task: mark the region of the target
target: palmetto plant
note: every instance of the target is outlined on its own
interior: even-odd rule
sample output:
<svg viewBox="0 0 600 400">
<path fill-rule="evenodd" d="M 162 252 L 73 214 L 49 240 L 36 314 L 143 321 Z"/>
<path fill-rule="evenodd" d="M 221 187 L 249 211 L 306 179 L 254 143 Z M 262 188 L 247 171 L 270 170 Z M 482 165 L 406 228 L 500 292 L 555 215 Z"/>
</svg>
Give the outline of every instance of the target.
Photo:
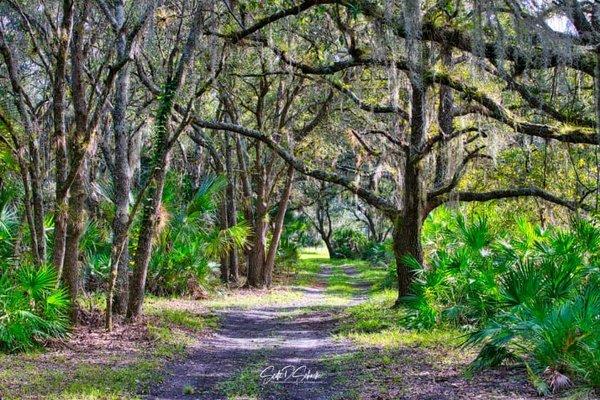
<svg viewBox="0 0 600 400">
<path fill-rule="evenodd" d="M 91 220 L 86 223 L 80 244 L 81 254 L 85 262 L 86 267 L 85 271 L 86 275 L 86 282 L 90 289 L 95 289 L 106 281 L 110 267 L 110 253 L 111 249 L 110 234 L 110 230 L 108 226 L 103 225 L 96 221 Z"/>
<path fill-rule="evenodd" d="M 524 253 L 514 252 L 518 256 L 506 267 L 506 271 L 499 276 L 500 300 L 498 312 L 489 322 L 470 336 L 466 345 L 483 345 L 483 349 L 470 368 L 474 370 L 496 365 L 508 358 L 524 361 L 530 368 L 530 373 L 545 373 L 550 375 L 550 387 L 556 389 L 568 383 L 570 379 L 579 379 L 595 386 L 600 386 L 597 372 L 600 368 L 600 277 L 598 273 L 597 261 L 600 254 L 600 228 L 590 222 L 576 221 L 571 231 L 556 230 L 543 234 L 535 243 L 532 250 Z M 542 384 L 539 389 L 544 392 L 547 388 Z"/>
<path fill-rule="evenodd" d="M 428 329 L 437 324 L 446 323 L 461 326 L 476 326 L 491 315 L 494 311 L 498 291 L 495 279 L 499 269 L 492 258 L 493 234 L 486 219 L 481 217 L 470 223 L 461 216 L 457 216 L 453 223 L 445 225 L 445 235 L 437 238 L 444 243 L 439 246 L 439 250 L 430 255 L 427 267 L 422 266 L 415 260 L 409 257 L 405 262 L 415 270 L 416 278 L 412 288 L 412 295 L 405 297 L 404 301 L 409 309 L 406 321 L 412 328 Z"/>
<path fill-rule="evenodd" d="M 190 278 L 201 284 L 205 282 L 210 273 L 209 262 L 215 260 L 235 248 L 242 248 L 250 234 L 249 225 L 243 221 L 226 229 L 221 229 L 217 222 L 219 202 L 227 183 L 225 177 L 209 176 L 204 179 L 191 199 L 181 207 L 176 204 L 181 199 L 173 193 L 174 186 L 171 179 L 167 180 L 163 198 L 164 205 L 161 218 L 166 222 L 157 239 L 156 249 L 151 261 L 148 280 L 150 289 L 157 294 L 185 294 L 188 290 Z"/>
<path fill-rule="evenodd" d="M 4 264 L 4 271 L 0 278 L 0 350 L 12 352 L 26 350 L 34 347 L 42 341 L 50 338 L 61 337 L 67 334 L 68 320 L 66 314 L 69 304 L 69 300 L 66 293 L 62 288 L 57 286 L 57 279 L 55 271 L 49 266 L 36 267 L 30 266 L 21 266 L 15 269 L 10 269 Z"/>
<path fill-rule="evenodd" d="M 13 240 L 19 223 L 16 211 L 13 207 L 8 204 L 0 205 L 0 258 L 6 259 L 12 256 L 13 252 Z"/>
<path fill-rule="evenodd" d="M 469 368 L 469 373 L 496 366 L 507 360 L 525 363 L 533 381 L 541 392 L 570 384 L 571 380 L 580 380 L 596 386 L 600 384 L 600 229 L 596 223 L 583 220 L 574 221 L 570 230 L 556 229 L 543 230 L 523 220 L 517 221 L 516 229 L 510 235 L 495 233 L 484 218 L 477 218 L 469 222 L 459 215 L 454 221 L 443 225 L 444 233 L 435 237 L 436 249 L 428 258 L 427 266 L 422 266 L 413 259 L 404 260 L 415 269 L 417 278 L 413 286 L 413 294 L 404 299 L 408 307 L 406 323 L 413 328 L 428 329 L 440 324 L 449 324 L 468 328 L 472 331 L 464 345 L 481 347 L 479 354 Z"/>
</svg>

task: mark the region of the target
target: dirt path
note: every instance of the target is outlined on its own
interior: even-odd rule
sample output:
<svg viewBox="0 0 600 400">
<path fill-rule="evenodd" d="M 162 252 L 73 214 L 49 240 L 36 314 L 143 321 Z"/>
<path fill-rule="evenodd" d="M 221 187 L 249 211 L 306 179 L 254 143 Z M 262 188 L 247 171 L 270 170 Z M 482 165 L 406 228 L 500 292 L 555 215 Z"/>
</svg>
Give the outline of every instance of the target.
<svg viewBox="0 0 600 400">
<path fill-rule="evenodd" d="M 404 345 L 386 350 L 375 346 L 360 348 L 350 342 L 333 339 L 332 332 L 339 324 L 345 308 L 365 301 L 369 285 L 357 277 L 359 271 L 353 266 L 334 267 L 324 264 L 314 287 L 294 287 L 294 300 L 272 306 L 239 309 L 234 307 L 217 310 L 221 323 L 218 331 L 192 348 L 186 360 L 174 362 L 168 369 L 163 382 L 151 389 L 148 399 L 203 399 L 207 400 L 234 399 L 257 400 L 344 400 L 360 398 L 367 400 L 399 399 L 412 400 L 454 400 L 458 399 L 483 400 L 528 400 L 538 398 L 522 371 L 514 367 L 504 367 L 480 373 L 472 380 L 466 380 L 463 372 L 474 355 L 443 344 L 429 345 Z M 335 296 L 336 286 L 335 280 L 339 281 L 340 271 L 347 278 L 341 286 L 347 289 L 350 285 L 352 297 Z"/>
<path fill-rule="evenodd" d="M 249 309 L 227 309 L 218 311 L 221 323 L 218 332 L 193 348 L 185 361 L 171 366 L 163 383 L 152 390 L 149 399 L 226 399 L 230 397 L 288 400 L 325 400 L 343 398 L 343 391 L 336 379 L 336 375 L 324 367 L 322 360 L 329 356 L 345 354 L 350 351 L 349 343 L 334 341 L 331 336 L 339 310 L 329 308 L 325 311 L 319 311 L 314 308 L 327 305 L 326 282 L 331 272 L 330 267 L 324 266 L 318 277 L 318 286 L 307 288 L 294 288 L 303 292 L 301 299 L 291 304 L 282 304 L 275 307 L 261 307 Z M 362 300 L 358 297 L 339 307 L 347 307 Z M 349 267 L 342 267 L 347 275 L 355 275 L 356 271 Z M 366 286 L 357 284 L 360 289 Z"/>
</svg>

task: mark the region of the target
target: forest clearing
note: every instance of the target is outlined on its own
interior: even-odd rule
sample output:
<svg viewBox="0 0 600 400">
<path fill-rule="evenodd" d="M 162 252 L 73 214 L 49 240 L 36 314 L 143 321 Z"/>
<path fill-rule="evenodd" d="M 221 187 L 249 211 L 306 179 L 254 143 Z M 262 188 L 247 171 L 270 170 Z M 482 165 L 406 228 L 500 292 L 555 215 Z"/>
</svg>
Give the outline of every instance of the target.
<svg viewBox="0 0 600 400">
<path fill-rule="evenodd" d="M 0 0 L 0 399 L 323 399 L 600 399 L 600 2 L 583 0 Z"/>
</svg>

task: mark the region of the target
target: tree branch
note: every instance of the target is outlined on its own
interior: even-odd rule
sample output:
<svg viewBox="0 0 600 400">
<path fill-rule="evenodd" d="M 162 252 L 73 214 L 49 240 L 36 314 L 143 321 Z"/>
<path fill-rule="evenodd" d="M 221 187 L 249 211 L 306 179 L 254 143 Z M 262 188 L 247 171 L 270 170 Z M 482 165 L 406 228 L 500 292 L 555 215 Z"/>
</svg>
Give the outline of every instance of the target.
<svg viewBox="0 0 600 400">
<path fill-rule="evenodd" d="M 286 149 L 281 146 L 263 132 L 247 128 L 239 125 L 221 122 L 216 122 L 193 118 L 193 124 L 207 129 L 224 130 L 237 133 L 247 137 L 256 139 L 264 143 L 279 155 L 282 159 L 301 173 L 323 181 L 334 183 L 342 186 L 364 199 L 369 204 L 387 213 L 393 214 L 397 213 L 397 207 L 383 198 L 370 191 L 358 186 L 353 181 L 338 174 L 315 169 L 309 166 L 303 161 L 296 158 Z"/>
<path fill-rule="evenodd" d="M 454 200 L 464 202 L 483 202 L 500 199 L 527 197 L 537 197 L 547 201 L 567 208 L 573 211 L 580 209 L 587 211 L 593 211 L 593 207 L 576 201 L 566 200 L 539 188 L 535 187 L 528 187 L 524 188 L 516 188 L 486 192 L 458 192 L 451 195 L 442 196 L 431 199 L 428 199 L 428 210 L 432 210 L 444 203 Z"/>
<path fill-rule="evenodd" d="M 299 4 L 275 13 L 267 17 L 261 19 L 251 26 L 243 30 L 220 36 L 230 39 L 232 43 L 236 43 L 246 37 L 256 32 L 262 28 L 285 17 L 296 15 L 315 6 L 320 5 L 340 3 L 340 0 L 307 0 Z"/>
</svg>

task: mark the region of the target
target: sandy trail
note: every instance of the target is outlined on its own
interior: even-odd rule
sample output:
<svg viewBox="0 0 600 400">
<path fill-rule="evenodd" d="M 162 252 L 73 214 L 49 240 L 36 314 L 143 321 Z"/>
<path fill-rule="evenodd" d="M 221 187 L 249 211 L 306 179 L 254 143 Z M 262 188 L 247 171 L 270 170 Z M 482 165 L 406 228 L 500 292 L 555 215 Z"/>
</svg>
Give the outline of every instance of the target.
<svg viewBox="0 0 600 400">
<path fill-rule="evenodd" d="M 324 265 L 314 287 L 298 287 L 293 289 L 304 293 L 299 301 L 276 306 L 247 309 L 229 309 L 217 310 L 221 323 L 217 332 L 192 348 L 188 358 L 168 367 L 166 376 L 162 384 L 156 386 L 150 391 L 149 399 L 228 399 L 223 392 L 223 386 L 232 386 L 232 380 L 242 372 L 251 380 L 259 378 L 259 386 L 250 398 L 288 400 L 294 399 L 313 400 L 343 398 L 343 389 L 336 381 L 336 376 L 322 361 L 330 356 L 348 354 L 352 349 L 349 343 L 334 340 L 331 334 L 337 323 L 340 310 L 364 300 L 364 296 L 358 296 L 335 308 L 327 307 L 326 311 L 314 310 L 319 306 L 327 306 L 326 282 L 331 273 L 331 267 Z M 346 275 L 353 276 L 358 272 L 350 267 L 342 267 Z M 194 394 L 184 394 L 184 387 L 194 387 Z M 366 289 L 365 285 L 359 282 L 355 286 L 360 290 Z"/>
</svg>

